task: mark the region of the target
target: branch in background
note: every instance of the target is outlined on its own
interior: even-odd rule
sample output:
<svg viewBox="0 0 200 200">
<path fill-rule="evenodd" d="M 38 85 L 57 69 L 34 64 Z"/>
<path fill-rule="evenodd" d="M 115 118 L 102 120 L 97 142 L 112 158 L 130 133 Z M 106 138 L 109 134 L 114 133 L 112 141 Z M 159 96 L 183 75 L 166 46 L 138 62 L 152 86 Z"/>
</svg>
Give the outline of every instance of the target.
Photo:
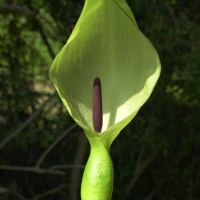
<svg viewBox="0 0 200 200">
<path fill-rule="evenodd" d="M 5 4 L 3 5 L 4 4 L 0 5 L 0 13 L 15 13 L 25 15 L 27 16 L 34 15 L 34 12 L 27 8 L 25 8 L 19 5 L 11 5 Z M 45 43 L 52 58 L 53 59 L 55 58 L 55 54 L 54 54 L 52 49 L 49 43 L 45 34 L 44 33 L 42 26 L 41 27 L 40 22 L 35 16 L 35 19 L 38 25 L 39 29 L 39 31 L 44 42 Z"/>
<path fill-rule="evenodd" d="M 74 129 L 77 127 L 77 124 L 75 123 L 73 124 L 51 144 L 47 150 L 42 154 L 37 163 L 35 167 L 24 167 L 12 166 L 8 166 L 0 165 L 0 169 L 16 171 L 22 171 L 40 173 L 47 173 L 54 174 L 65 175 L 65 172 L 56 169 L 78 168 L 84 168 L 84 166 L 82 165 L 56 165 L 51 167 L 47 169 L 41 169 L 40 166 L 42 162 L 47 155 L 62 139 Z M 12 133 L 9 137 L 9 141 L 11 138 L 11 136 L 14 137 Z M 45 101 L 46 103 L 50 101 L 50 98 L 46 101 Z M 56 95 L 55 94 L 51 96 L 51 98 L 53 98 L 52 96 Z M 8 143 L 8 138 L 7 141 Z"/>
<path fill-rule="evenodd" d="M 17 197 L 18 200 L 28 200 L 25 198 L 20 194 L 16 191 L 12 189 L 8 188 L 4 188 L 0 187 L 0 194 L 9 194 L 14 196 Z"/>
<path fill-rule="evenodd" d="M 50 169 L 54 170 L 55 169 L 66 169 L 73 168 L 84 169 L 85 167 L 85 165 L 76 164 L 73 164 L 69 165 L 55 165 L 49 168 Z"/>
<path fill-rule="evenodd" d="M 69 190 L 70 195 L 71 199 L 72 200 L 78 200 L 79 198 L 80 183 L 81 181 L 82 169 L 80 168 L 72 168 L 71 177 L 71 182 Z M 76 155 L 73 163 L 75 164 L 73 165 L 78 165 L 84 162 L 84 160 L 87 148 L 88 142 L 88 140 L 83 131 L 79 137 L 79 144 L 78 146 Z"/>
<path fill-rule="evenodd" d="M 55 55 L 52 48 L 51 47 L 50 43 L 49 43 L 47 38 L 44 32 L 43 27 L 41 24 L 39 19 L 41 18 L 39 16 L 38 19 L 36 15 L 34 18 L 34 19 L 37 25 L 37 29 L 38 29 L 41 36 L 44 42 L 48 49 L 50 56 L 51 54 L 52 59 L 56 58 L 55 57 Z M 31 1 L 29 1 L 30 5 L 30 8 L 33 9 L 34 9 L 34 8 Z"/>
<path fill-rule="evenodd" d="M 8 189 L 6 188 L 0 187 L 0 194 L 3 194 L 8 192 Z"/>
<path fill-rule="evenodd" d="M 22 125 L 13 132 L 0 143 L 0 151 L 7 143 L 8 142 L 15 136 L 30 124 L 38 115 L 43 109 L 52 99 L 57 93 L 56 90 L 48 99 L 44 101 L 42 105 L 29 117 Z"/>
<path fill-rule="evenodd" d="M 50 174 L 65 175 L 65 172 L 63 171 L 58 170 L 61 169 L 74 169 L 72 168 L 84 169 L 85 167 L 85 165 L 78 165 L 72 164 L 70 165 L 55 165 L 46 169 L 39 168 L 33 167 L 28 167 L 12 166 L 0 165 L 0 170 L 18 171 L 25 172 L 32 172 L 40 174 Z M 0 188 L 0 193 L 5 193 L 6 191 L 6 189 L 1 187 Z"/>
<path fill-rule="evenodd" d="M 68 134 L 74 129 L 77 127 L 77 124 L 75 123 L 73 124 L 62 134 L 49 146 L 41 156 L 38 161 L 35 167 L 38 168 L 39 168 L 44 159 L 47 155 L 60 141 Z"/>
<path fill-rule="evenodd" d="M 36 22 L 37 22 L 40 34 L 43 40 L 47 47 L 50 54 L 53 60 L 55 57 L 55 55 L 52 48 L 51 47 L 51 46 L 48 41 L 46 35 L 44 33 L 42 25 L 41 25 L 39 20 L 35 17 Z"/>
<path fill-rule="evenodd" d="M 42 198 L 48 195 L 52 194 L 56 192 L 58 192 L 63 189 L 67 187 L 69 185 L 63 184 L 53 189 L 48 191 L 36 196 L 30 200 L 37 200 Z"/>
<path fill-rule="evenodd" d="M 8 166 L 0 165 L 0 169 L 4 170 L 15 171 L 31 172 L 33 172 L 41 174 L 48 174 L 46 173 L 52 174 L 65 175 L 65 172 L 57 170 L 48 169 L 44 169 L 33 167 L 26 167 L 12 166 Z"/>
<path fill-rule="evenodd" d="M 139 178 L 144 172 L 149 165 L 157 155 L 160 152 L 161 148 L 157 149 L 159 150 L 154 151 L 149 155 L 142 161 L 142 158 L 144 153 L 145 147 L 142 148 L 144 149 L 142 149 L 138 158 L 138 159 L 134 173 L 133 177 L 132 177 L 130 182 L 126 185 L 128 185 L 125 193 L 125 199 L 128 196 L 131 190 L 132 189 Z"/>
<path fill-rule="evenodd" d="M 27 8 L 25 8 L 19 5 L 10 5 L 6 4 L 4 5 L 0 5 L 0 13 L 15 13 L 24 15 L 29 16 L 34 14 L 34 12 Z"/>
<path fill-rule="evenodd" d="M 13 196 L 17 197 L 18 200 L 29 200 L 27 199 L 21 195 L 21 194 L 14 190 L 15 191 L 9 191 Z"/>
<path fill-rule="evenodd" d="M 157 187 L 155 188 L 154 188 L 146 198 L 145 200 L 152 200 L 154 196 L 155 196 L 158 189 Z M 159 184 L 159 187 L 163 185 L 162 184 L 164 183 L 164 180 L 161 180 Z"/>
<path fill-rule="evenodd" d="M 38 200 L 44 197 L 54 193 L 58 192 L 63 189 L 69 186 L 69 184 L 63 184 L 59 186 L 48 191 L 38 195 L 32 198 L 31 200 Z M 29 200 L 25 198 L 20 194 L 14 190 L 13 192 L 13 190 L 8 188 L 4 188 L 0 187 L 0 194 L 3 194 L 8 193 L 16 197 L 17 197 L 18 200 Z"/>
</svg>

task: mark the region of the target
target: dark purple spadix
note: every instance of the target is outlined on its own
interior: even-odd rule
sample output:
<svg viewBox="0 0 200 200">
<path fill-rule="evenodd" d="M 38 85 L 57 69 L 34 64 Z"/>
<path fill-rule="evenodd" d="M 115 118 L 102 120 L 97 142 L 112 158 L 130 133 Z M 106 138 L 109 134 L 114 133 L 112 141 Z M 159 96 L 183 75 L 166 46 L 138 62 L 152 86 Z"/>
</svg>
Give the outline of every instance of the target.
<svg viewBox="0 0 200 200">
<path fill-rule="evenodd" d="M 103 118 L 102 113 L 102 103 L 101 86 L 101 82 L 99 78 L 97 78 L 99 77 L 95 78 L 94 82 L 93 91 L 93 124 L 94 130 L 98 133 L 100 133 L 102 128 L 102 122 Z"/>
</svg>

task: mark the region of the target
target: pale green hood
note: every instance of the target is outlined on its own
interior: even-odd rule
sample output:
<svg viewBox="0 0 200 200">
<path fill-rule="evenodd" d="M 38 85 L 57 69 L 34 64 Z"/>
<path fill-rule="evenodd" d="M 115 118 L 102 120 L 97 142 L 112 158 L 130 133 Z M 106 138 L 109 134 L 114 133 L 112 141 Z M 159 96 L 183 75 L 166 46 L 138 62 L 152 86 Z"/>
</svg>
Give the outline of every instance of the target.
<svg viewBox="0 0 200 200">
<path fill-rule="evenodd" d="M 73 119 L 85 130 L 89 132 L 93 132 L 92 115 L 92 94 L 94 78 L 98 77 L 101 79 L 102 89 L 103 113 L 103 124 L 101 137 L 106 139 L 106 143 L 111 144 L 114 139 L 120 131 L 136 114 L 141 107 L 149 97 L 156 83 L 160 73 L 160 62 L 156 51 L 150 42 L 139 29 L 132 13 L 130 9 L 124 0 L 86 0 L 82 13 L 67 43 L 56 57 L 50 70 L 50 76 L 56 87 L 63 102 Z"/>
</svg>

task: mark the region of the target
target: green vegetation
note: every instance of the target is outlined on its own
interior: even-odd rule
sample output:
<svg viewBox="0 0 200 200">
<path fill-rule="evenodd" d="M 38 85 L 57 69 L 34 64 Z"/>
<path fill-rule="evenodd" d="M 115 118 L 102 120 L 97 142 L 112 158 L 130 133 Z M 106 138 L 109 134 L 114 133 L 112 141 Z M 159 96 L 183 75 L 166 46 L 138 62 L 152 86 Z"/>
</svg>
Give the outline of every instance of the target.
<svg viewBox="0 0 200 200">
<path fill-rule="evenodd" d="M 0 199 L 4 200 L 11 199 L 54 199 L 63 199 L 76 200 L 80 199 L 80 186 L 83 169 L 89 154 L 89 146 L 82 130 L 76 126 L 56 93 L 39 111 L 41 106 L 55 92 L 54 87 L 49 78 L 48 72 L 54 58 L 66 42 L 81 12 L 84 1 L 76 0 L 52 0 L 48 1 L 40 0 L 20 0 L 14 1 L 2 0 L 0 6 L 0 131 Z M 173 200 L 185 199 L 200 200 L 200 155 L 200 127 L 199 123 L 200 69 L 200 36 L 200 25 L 199 1 L 173 0 L 155 1 L 145 0 L 129 0 L 128 3 L 132 9 L 139 27 L 155 46 L 159 54 L 162 65 L 162 72 L 153 94 L 134 119 L 119 135 L 112 145 L 111 154 L 115 168 L 115 177 L 113 199 L 154 200 L 166 199 Z M 41 155 L 62 136 L 61 141 L 42 159 Z M 21 130 L 16 130 L 23 125 L 26 126 Z M 65 130 L 69 130 L 67 136 Z"/>
</svg>

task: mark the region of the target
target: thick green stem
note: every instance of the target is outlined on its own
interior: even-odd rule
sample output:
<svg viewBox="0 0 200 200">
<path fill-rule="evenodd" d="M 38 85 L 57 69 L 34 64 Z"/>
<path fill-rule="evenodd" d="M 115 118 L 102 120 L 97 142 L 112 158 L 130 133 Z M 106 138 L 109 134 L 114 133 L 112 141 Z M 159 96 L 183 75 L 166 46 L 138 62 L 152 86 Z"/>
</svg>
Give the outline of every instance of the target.
<svg viewBox="0 0 200 200">
<path fill-rule="evenodd" d="M 113 165 L 109 152 L 109 147 L 106 147 L 102 141 L 98 134 L 92 135 L 85 133 L 88 137 L 91 147 L 91 151 L 83 176 L 81 188 L 81 199 L 84 200 L 110 200 L 112 196 L 114 171 L 113 169 Z"/>
</svg>

